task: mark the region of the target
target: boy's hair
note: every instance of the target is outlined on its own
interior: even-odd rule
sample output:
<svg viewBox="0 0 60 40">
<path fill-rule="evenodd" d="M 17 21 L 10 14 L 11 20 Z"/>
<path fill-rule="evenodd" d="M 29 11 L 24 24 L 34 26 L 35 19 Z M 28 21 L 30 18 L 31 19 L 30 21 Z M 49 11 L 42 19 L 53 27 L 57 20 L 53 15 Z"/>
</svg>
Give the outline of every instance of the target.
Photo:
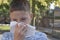
<svg viewBox="0 0 60 40">
<path fill-rule="evenodd" d="M 12 0 L 11 4 L 10 5 L 10 12 L 17 11 L 15 10 L 24 11 L 30 11 L 30 5 L 28 1 L 26 0 Z"/>
</svg>

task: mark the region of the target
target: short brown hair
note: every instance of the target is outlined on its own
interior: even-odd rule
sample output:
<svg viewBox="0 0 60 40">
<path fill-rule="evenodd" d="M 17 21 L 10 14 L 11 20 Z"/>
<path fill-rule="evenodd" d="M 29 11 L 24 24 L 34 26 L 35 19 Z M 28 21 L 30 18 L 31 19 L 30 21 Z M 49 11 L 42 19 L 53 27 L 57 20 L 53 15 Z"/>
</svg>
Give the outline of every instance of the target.
<svg viewBox="0 0 60 40">
<path fill-rule="evenodd" d="M 12 0 L 11 4 L 10 5 L 10 12 L 12 12 L 18 10 L 23 11 L 21 10 L 26 11 L 30 11 L 30 5 L 28 1 L 26 0 Z"/>
</svg>

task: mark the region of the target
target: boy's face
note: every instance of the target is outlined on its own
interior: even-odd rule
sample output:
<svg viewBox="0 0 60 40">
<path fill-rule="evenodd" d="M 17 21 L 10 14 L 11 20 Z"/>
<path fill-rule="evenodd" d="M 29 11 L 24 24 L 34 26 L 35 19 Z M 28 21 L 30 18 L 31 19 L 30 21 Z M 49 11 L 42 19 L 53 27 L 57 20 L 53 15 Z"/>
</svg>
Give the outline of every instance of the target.
<svg viewBox="0 0 60 40">
<path fill-rule="evenodd" d="M 14 11 L 10 13 L 10 17 L 11 21 L 23 22 L 27 24 L 30 24 L 32 19 L 32 15 L 30 14 L 28 13 L 30 12 L 20 11 Z"/>
</svg>

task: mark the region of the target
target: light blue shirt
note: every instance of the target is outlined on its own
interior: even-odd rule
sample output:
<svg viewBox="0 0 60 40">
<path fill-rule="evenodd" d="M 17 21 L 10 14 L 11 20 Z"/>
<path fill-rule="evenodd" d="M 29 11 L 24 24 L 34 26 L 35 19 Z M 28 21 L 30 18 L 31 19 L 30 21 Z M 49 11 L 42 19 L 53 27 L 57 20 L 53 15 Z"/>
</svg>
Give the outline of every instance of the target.
<svg viewBox="0 0 60 40">
<path fill-rule="evenodd" d="M 45 33 L 39 32 L 37 32 L 36 30 L 35 35 L 29 37 L 25 37 L 25 39 L 23 40 L 48 40 L 47 35 Z M 15 40 L 13 38 L 13 34 L 11 32 L 7 32 L 5 33 L 4 33 L 1 40 Z"/>
</svg>

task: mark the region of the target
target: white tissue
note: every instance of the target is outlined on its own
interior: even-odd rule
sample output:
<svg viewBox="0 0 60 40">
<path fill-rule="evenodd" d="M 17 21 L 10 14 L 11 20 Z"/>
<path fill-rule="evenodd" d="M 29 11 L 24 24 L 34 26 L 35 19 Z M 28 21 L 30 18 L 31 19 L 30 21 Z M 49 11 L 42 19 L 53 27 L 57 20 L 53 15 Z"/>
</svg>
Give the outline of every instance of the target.
<svg viewBox="0 0 60 40">
<path fill-rule="evenodd" d="M 29 37 L 30 36 L 35 35 L 35 27 L 32 26 L 27 24 L 28 28 L 27 27 L 27 32 L 25 33 L 25 37 Z M 14 33 L 14 29 L 17 23 L 18 23 L 18 25 L 22 24 L 22 22 L 19 23 L 15 21 L 11 21 L 13 22 L 10 22 L 10 32 L 13 33 Z M 18 29 L 18 31 L 19 31 L 19 30 Z"/>
<path fill-rule="evenodd" d="M 11 21 L 10 24 L 10 32 L 13 33 L 14 33 L 14 30 L 17 23 L 16 21 Z"/>
</svg>

